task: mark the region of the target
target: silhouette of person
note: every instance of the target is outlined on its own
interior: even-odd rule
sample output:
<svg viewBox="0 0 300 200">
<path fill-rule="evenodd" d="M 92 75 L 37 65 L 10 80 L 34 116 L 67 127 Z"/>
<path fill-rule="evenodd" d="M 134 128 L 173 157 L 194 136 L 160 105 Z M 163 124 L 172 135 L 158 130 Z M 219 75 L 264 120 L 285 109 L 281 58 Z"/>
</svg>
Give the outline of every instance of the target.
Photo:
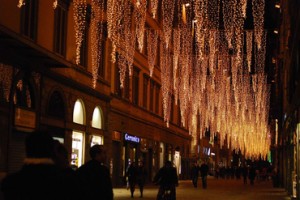
<svg viewBox="0 0 300 200">
<path fill-rule="evenodd" d="M 60 174 L 61 180 L 65 183 L 67 183 L 63 185 L 66 196 L 62 199 L 83 199 L 83 195 L 78 178 L 76 174 L 75 170 L 72 169 L 70 165 L 69 154 L 67 150 L 64 145 L 57 140 L 54 140 L 54 155 L 53 159 L 55 164 L 57 165 L 60 170 Z"/>
<path fill-rule="evenodd" d="M 140 196 L 142 199 L 143 195 L 143 192 L 144 186 L 146 179 L 147 172 L 146 171 L 144 165 L 142 161 L 141 160 L 138 164 L 137 173 L 137 181 L 140 191 Z"/>
<path fill-rule="evenodd" d="M 248 167 L 245 165 L 243 168 L 243 173 L 242 171 L 243 175 L 243 180 L 244 184 L 247 184 L 248 174 Z"/>
<path fill-rule="evenodd" d="M 159 170 L 155 176 L 154 178 L 154 182 L 155 184 L 159 184 L 159 190 L 157 196 L 157 200 L 162 200 L 163 198 L 163 196 L 166 190 L 170 190 L 170 200 L 176 200 L 176 186 L 178 186 L 178 178 L 176 168 L 172 165 L 171 161 L 166 161 L 165 165 L 161 168 Z"/>
<path fill-rule="evenodd" d="M 131 197 L 132 199 L 134 196 L 135 187 L 137 180 L 137 168 L 135 164 L 135 162 L 132 162 L 128 167 L 126 171 L 126 172 L 128 179 L 130 189 Z"/>
<path fill-rule="evenodd" d="M 200 167 L 200 170 L 202 182 L 202 188 L 206 189 L 207 187 L 207 177 L 209 169 L 208 164 L 207 166 L 206 162 L 203 162 Z"/>
<path fill-rule="evenodd" d="M 113 195 L 112 184 L 108 167 L 103 164 L 106 162 L 106 152 L 103 145 L 97 145 L 92 146 L 89 151 L 91 159 L 83 165 L 76 170 L 81 186 L 83 190 L 84 199 L 92 199 L 113 200 Z"/>
<path fill-rule="evenodd" d="M 195 162 L 191 170 L 191 174 L 192 182 L 194 187 L 197 188 L 197 185 L 199 173 L 199 167 L 197 162 Z"/>
<path fill-rule="evenodd" d="M 63 183 L 60 177 L 60 170 L 55 164 L 53 160 L 54 141 L 52 137 L 45 132 L 39 131 L 35 131 L 27 136 L 25 141 L 26 157 L 24 161 L 24 164 L 20 170 L 14 173 L 7 175 L 2 182 L 2 191 L 5 199 L 7 200 L 16 199 L 20 200 L 24 199 L 37 200 L 43 199 L 47 200 L 58 199 L 63 199 L 64 195 L 58 195 L 66 192 L 62 188 Z"/>
<path fill-rule="evenodd" d="M 256 171 L 254 166 L 251 166 L 249 170 L 249 174 L 250 184 L 253 185 L 254 184 L 254 180 L 256 175 Z"/>
</svg>

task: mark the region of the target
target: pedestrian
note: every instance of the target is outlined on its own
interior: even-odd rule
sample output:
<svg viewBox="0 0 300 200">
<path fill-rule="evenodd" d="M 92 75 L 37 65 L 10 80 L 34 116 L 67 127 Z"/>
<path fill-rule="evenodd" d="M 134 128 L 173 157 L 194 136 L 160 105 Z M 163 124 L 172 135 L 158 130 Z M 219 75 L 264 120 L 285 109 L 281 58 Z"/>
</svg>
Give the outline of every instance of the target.
<svg viewBox="0 0 300 200">
<path fill-rule="evenodd" d="M 242 173 L 243 173 L 243 180 L 244 184 L 247 184 L 248 174 L 249 169 L 248 169 L 247 165 L 244 165 Z"/>
<path fill-rule="evenodd" d="M 142 161 L 139 161 L 138 167 L 137 170 L 137 181 L 139 188 L 140 192 L 140 196 L 142 199 L 143 195 L 143 192 L 146 179 L 147 174 L 146 170 Z"/>
<path fill-rule="evenodd" d="M 80 183 L 75 171 L 71 166 L 70 163 L 69 154 L 65 146 L 57 140 L 54 140 L 54 155 L 53 160 L 56 165 L 60 170 L 60 180 L 65 183 L 63 186 L 65 193 L 61 194 L 64 195 L 63 199 L 67 199 L 74 200 L 83 199 L 83 192 L 81 189 Z"/>
<path fill-rule="evenodd" d="M 112 200 L 113 196 L 112 184 L 110 176 L 109 168 L 105 165 L 107 157 L 106 156 L 106 152 L 103 145 L 95 144 L 97 145 L 92 146 L 89 151 L 91 159 L 83 165 L 76 170 L 81 185 L 83 189 L 84 194 L 84 199 L 91 199 Z"/>
<path fill-rule="evenodd" d="M 194 187 L 197 188 L 197 185 L 199 173 L 199 167 L 197 162 L 194 162 L 194 164 L 191 170 L 191 176 L 192 182 Z"/>
<path fill-rule="evenodd" d="M 256 176 L 256 171 L 254 166 L 251 166 L 249 170 L 249 176 L 250 184 L 253 185 L 254 185 L 254 180 Z"/>
<path fill-rule="evenodd" d="M 202 182 L 202 188 L 205 189 L 207 188 L 207 178 L 209 170 L 209 168 L 207 164 L 205 163 L 207 162 L 203 162 L 200 167 L 200 170 Z"/>
<path fill-rule="evenodd" d="M 154 179 L 154 183 L 159 185 L 159 190 L 157 196 L 157 200 L 162 200 L 166 191 L 170 191 L 170 200 L 176 200 L 176 188 L 178 185 L 178 178 L 176 168 L 172 165 L 171 161 L 166 161 L 165 165 L 161 168 L 159 170 L 155 176 Z"/>
<path fill-rule="evenodd" d="M 128 167 L 126 171 L 126 174 L 128 178 L 129 187 L 130 187 L 131 198 L 135 197 L 134 196 L 135 187 L 137 180 L 137 170 L 135 162 L 132 162 Z"/>
<path fill-rule="evenodd" d="M 24 163 L 21 169 L 14 173 L 8 175 L 3 179 L 1 188 L 5 200 L 38 200 L 43 199 L 47 200 L 58 199 L 63 199 L 60 194 L 64 192 L 62 185 L 63 184 L 60 180 L 60 170 L 55 164 L 53 160 L 54 148 L 54 141 L 52 137 L 46 132 L 40 131 L 35 131 L 27 136 L 25 142 L 25 146 L 26 158 L 24 159 Z"/>
</svg>

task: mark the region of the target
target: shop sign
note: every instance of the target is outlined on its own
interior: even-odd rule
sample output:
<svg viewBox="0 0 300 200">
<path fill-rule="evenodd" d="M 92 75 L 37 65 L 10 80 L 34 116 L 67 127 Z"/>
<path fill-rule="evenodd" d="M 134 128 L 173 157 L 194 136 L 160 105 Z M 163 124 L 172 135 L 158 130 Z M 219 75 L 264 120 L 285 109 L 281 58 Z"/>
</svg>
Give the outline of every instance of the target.
<svg viewBox="0 0 300 200">
<path fill-rule="evenodd" d="M 36 128 L 36 113 L 32 111 L 27 110 L 19 108 L 16 108 L 15 111 L 15 126 L 25 127 L 28 128 L 32 128 L 32 129 Z"/>
<path fill-rule="evenodd" d="M 134 142 L 135 143 L 139 143 L 140 142 L 140 138 L 136 136 L 129 135 L 127 132 L 125 135 L 125 141 Z"/>
<path fill-rule="evenodd" d="M 112 134 L 112 140 L 119 141 L 121 141 L 121 133 L 117 131 L 113 131 Z"/>
</svg>

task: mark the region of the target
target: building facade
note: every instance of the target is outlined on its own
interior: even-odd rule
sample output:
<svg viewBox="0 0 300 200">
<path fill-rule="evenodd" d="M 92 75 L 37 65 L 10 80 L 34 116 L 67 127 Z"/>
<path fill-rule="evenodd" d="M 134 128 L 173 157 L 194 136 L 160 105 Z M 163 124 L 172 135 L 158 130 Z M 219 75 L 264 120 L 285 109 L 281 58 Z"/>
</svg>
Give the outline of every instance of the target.
<svg viewBox="0 0 300 200">
<path fill-rule="evenodd" d="M 169 127 L 167 127 L 163 119 L 162 97 L 161 90 L 159 61 L 157 60 L 152 77 L 146 61 L 147 55 L 146 47 L 142 53 L 136 50 L 134 56 L 132 76 L 126 76 L 123 88 L 120 87 L 120 81 L 119 66 L 111 60 L 111 54 L 114 49 L 105 29 L 105 20 L 101 21 L 102 37 L 99 41 L 102 53 L 97 62 L 97 74 L 95 75 L 91 48 L 93 45 L 91 25 L 88 18 L 93 17 L 90 10 L 91 1 L 87 1 L 86 33 L 80 48 L 80 59 L 78 59 L 78 49 L 75 27 L 76 27 L 74 1 L 64 0 L 30 0 L 20 1 L 0 0 L 0 130 L 0 173 L 4 174 L 18 170 L 22 164 L 25 155 L 24 141 L 29 132 L 36 130 L 48 130 L 54 138 L 64 143 L 70 154 L 71 164 L 78 167 L 89 159 L 89 148 L 94 144 L 104 144 L 107 149 L 109 159 L 107 164 L 110 168 L 114 186 L 123 185 L 125 170 L 130 162 L 142 160 L 147 168 L 150 181 L 156 172 L 166 160 L 172 160 L 177 168 L 180 178 L 187 178 L 189 173 L 191 149 L 191 137 L 187 129 L 182 126 L 178 107 L 173 101 Z M 159 26 L 159 21 L 151 18 L 147 12 L 146 27 Z"/>
<path fill-rule="evenodd" d="M 290 0 L 288 1 L 278 1 L 276 7 L 280 16 L 280 20 L 276 28 L 278 30 L 278 45 L 277 56 L 273 63 L 276 64 L 274 81 L 275 83 L 274 90 L 274 94 L 276 94 L 276 101 L 277 106 L 274 124 L 275 139 L 274 143 L 276 151 L 275 156 L 276 162 L 276 168 L 278 168 L 279 178 L 279 184 L 285 187 L 289 194 L 295 199 L 299 199 L 300 190 L 299 181 L 299 135 L 300 131 L 299 127 L 300 117 L 300 89 L 299 85 L 300 75 L 300 42 L 300 31 L 299 27 L 300 13 L 299 15 L 300 5 L 299 1 Z"/>
</svg>

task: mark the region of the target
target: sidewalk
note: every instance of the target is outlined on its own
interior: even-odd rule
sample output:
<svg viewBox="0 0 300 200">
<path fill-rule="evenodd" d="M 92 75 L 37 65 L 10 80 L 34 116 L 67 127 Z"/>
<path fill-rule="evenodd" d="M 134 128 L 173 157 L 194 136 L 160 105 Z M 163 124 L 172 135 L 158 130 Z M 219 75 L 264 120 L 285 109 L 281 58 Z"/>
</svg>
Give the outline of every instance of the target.
<svg viewBox="0 0 300 200">
<path fill-rule="evenodd" d="M 177 189 L 177 200 L 194 200 L 198 199 L 207 200 L 266 200 L 290 200 L 291 198 L 287 196 L 287 194 L 284 189 L 280 188 L 272 188 L 272 181 L 266 181 L 258 183 L 257 182 L 252 185 L 244 185 L 242 180 L 231 180 L 217 179 L 210 178 L 208 181 L 208 189 L 202 189 L 201 184 L 201 179 L 199 179 L 198 184 L 198 188 L 194 188 L 190 180 L 180 181 L 179 186 Z M 139 199 L 150 200 L 156 199 L 156 195 L 158 190 L 158 186 L 146 186 L 144 190 L 144 198 L 140 198 L 140 193 L 137 187 L 134 194 L 134 199 Z M 114 194 L 115 200 L 126 200 L 133 199 L 130 196 L 130 190 L 128 190 L 124 187 L 125 188 L 114 188 Z"/>
</svg>

